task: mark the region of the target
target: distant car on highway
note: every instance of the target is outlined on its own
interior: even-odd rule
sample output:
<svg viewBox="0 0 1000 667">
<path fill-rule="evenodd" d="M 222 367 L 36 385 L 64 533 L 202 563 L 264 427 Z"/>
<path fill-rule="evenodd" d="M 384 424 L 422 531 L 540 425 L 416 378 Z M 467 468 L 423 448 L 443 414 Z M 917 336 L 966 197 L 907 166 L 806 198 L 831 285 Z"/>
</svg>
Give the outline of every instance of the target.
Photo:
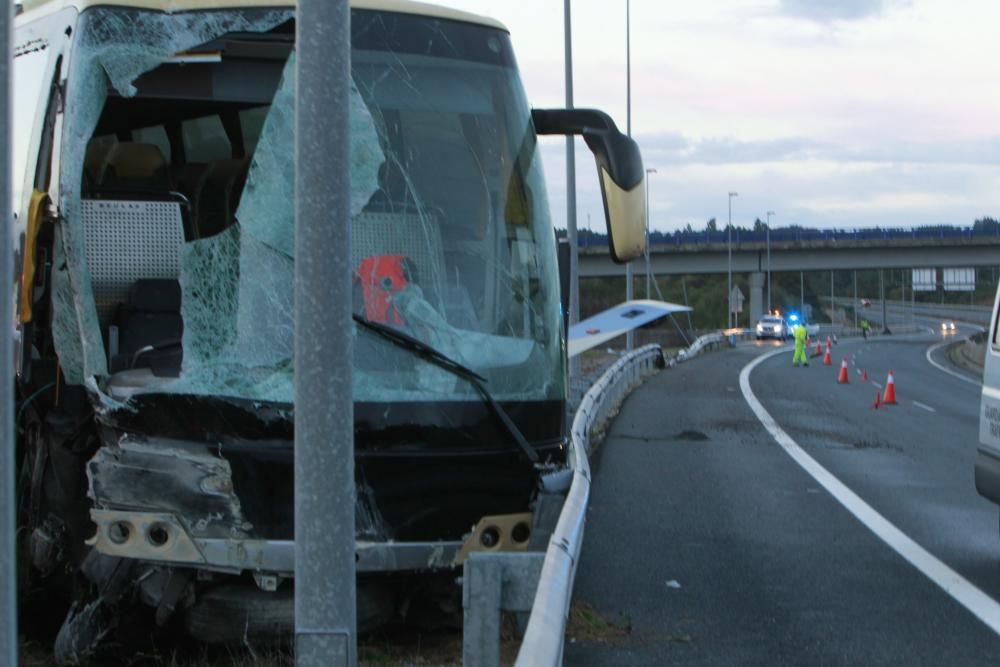
<svg viewBox="0 0 1000 667">
<path fill-rule="evenodd" d="M 782 317 L 773 315 L 765 315 L 757 323 L 755 329 L 755 334 L 758 341 L 764 338 L 773 338 L 783 340 L 789 336 L 790 329 L 785 321 Z"/>
<path fill-rule="evenodd" d="M 870 307 L 871 303 L 870 299 L 866 298 L 862 298 L 864 299 L 861 299 L 861 306 L 866 307 Z"/>
<path fill-rule="evenodd" d="M 957 332 L 956 324 L 952 321 L 942 321 L 940 326 L 942 334 L 953 334 Z"/>
</svg>

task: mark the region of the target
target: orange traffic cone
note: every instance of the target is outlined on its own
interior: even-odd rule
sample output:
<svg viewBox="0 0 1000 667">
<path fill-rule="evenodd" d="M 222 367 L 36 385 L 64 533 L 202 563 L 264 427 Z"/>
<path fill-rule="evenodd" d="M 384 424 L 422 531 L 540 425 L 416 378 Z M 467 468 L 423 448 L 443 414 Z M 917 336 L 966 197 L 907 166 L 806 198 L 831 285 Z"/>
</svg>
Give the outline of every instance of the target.
<svg viewBox="0 0 1000 667">
<path fill-rule="evenodd" d="M 824 365 L 832 365 L 832 357 L 831 352 L 828 348 L 827 350 L 824 357 L 823 362 Z"/>
<path fill-rule="evenodd" d="M 876 395 L 875 400 L 872 406 L 874 409 L 878 409 L 880 407 L 881 403 L 881 399 L 880 392 L 877 392 Z"/>
<path fill-rule="evenodd" d="M 844 356 L 838 378 L 838 384 L 845 384 L 849 383 L 849 377 L 847 360 Z"/>
<path fill-rule="evenodd" d="M 893 372 L 890 370 L 888 374 L 888 378 L 886 383 L 883 400 L 882 402 L 887 405 L 897 405 Z"/>
<path fill-rule="evenodd" d="M 822 354 L 822 350 L 821 345 L 819 341 L 817 341 L 815 350 L 814 355 L 815 356 L 821 356 Z"/>
<path fill-rule="evenodd" d="M 830 350 L 832 349 L 832 340 L 830 336 L 828 336 L 827 341 L 827 349 Z"/>
<path fill-rule="evenodd" d="M 863 382 L 867 382 L 869 379 L 869 375 L 866 369 L 865 369 L 863 373 L 862 380 Z"/>
</svg>

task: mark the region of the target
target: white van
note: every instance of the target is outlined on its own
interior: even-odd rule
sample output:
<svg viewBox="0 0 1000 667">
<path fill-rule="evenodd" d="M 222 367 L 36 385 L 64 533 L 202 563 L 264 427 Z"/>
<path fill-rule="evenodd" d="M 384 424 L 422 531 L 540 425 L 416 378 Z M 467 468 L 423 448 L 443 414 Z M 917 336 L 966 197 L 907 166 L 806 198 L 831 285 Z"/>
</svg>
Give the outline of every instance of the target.
<svg viewBox="0 0 1000 667">
<path fill-rule="evenodd" d="M 995 503 L 1000 504 L 1000 339 L 998 339 L 998 306 L 1000 306 L 1000 288 L 995 301 L 989 334 L 989 344 L 986 349 L 981 404 L 979 442 L 975 470 L 975 484 L 979 494 Z"/>
</svg>

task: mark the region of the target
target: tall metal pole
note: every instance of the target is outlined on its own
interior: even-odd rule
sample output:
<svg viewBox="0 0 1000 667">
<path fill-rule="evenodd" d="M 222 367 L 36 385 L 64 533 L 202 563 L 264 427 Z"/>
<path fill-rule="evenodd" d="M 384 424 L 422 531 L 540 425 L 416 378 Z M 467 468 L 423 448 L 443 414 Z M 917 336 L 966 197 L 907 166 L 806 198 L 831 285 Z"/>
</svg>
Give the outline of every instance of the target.
<svg viewBox="0 0 1000 667">
<path fill-rule="evenodd" d="M 627 135 L 631 138 L 631 91 L 630 58 L 630 0 L 626 0 L 626 61 L 627 75 L 626 79 L 627 91 Z"/>
<path fill-rule="evenodd" d="M 294 452 L 295 536 L 295 625 L 297 666 L 343 665 L 353 667 L 357 662 L 356 617 L 354 435 L 352 392 L 350 165 L 349 105 L 350 83 L 350 17 L 348 0 L 299 0 L 296 25 L 297 79 L 295 161 L 295 421 Z"/>
<path fill-rule="evenodd" d="M 858 299 L 857 280 L 857 273 L 856 269 L 853 273 L 854 283 L 854 303 L 853 307 L 854 317 L 854 328 L 857 329 L 858 327 L 858 311 L 859 303 Z"/>
<path fill-rule="evenodd" d="M 732 294 L 733 290 L 732 277 L 732 198 L 739 195 L 735 192 L 729 192 L 728 195 L 728 238 L 727 242 L 728 264 L 727 299 L 727 328 L 732 328 L 733 312 Z"/>
<path fill-rule="evenodd" d="M 834 320 L 835 310 L 834 282 L 834 272 L 832 269 L 831 272 L 831 324 L 835 324 L 835 318 Z"/>
<path fill-rule="evenodd" d="M 885 296 L 884 273 L 880 268 L 879 272 L 880 294 L 880 298 L 882 306 L 883 334 L 890 334 L 891 332 L 888 326 L 886 300 Z"/>
<path fill-rule="evenodd" d="M 684 306 L 689 306 L 688 296 L 686 288 L 686 275 L 682 275 L 682 289 L 684 301 Z M 686 313 L 688 322 L 689 332 L 693 332 L 693 327 L 690 313 L 689 309 Z"/>
<path fill-rule="evenodd" d="M 650 299 L 650 285 L 651 275 L 649 238 L 650 218 L 650 198 L 649 175 L 657 172 L 656 168 L 647 168 L 646 171 L 646 225 L 645 233 L 646 237 L 645 260 L 646 282 L 646 299 Z"/>
<path fill-rule="evenodd" d="M 801 320 L 805 321 L 804 300 L 804 273 L 800 270 L 800 308 L 799 312 Z"/>
<path fill-rule="evenodd" d="M 901 306 L 904 310 L 903 315 L 901 319 L 905 322 L 905 300 L 906 292 L 905 271 L 901 269 L 900 273 L 901 279 Z"/>
<path fill-rule="evenodd" d="M 767 257 L 767 294 L 768 312 L 772 313 L 771 284 L 771 259 L 770 236 L 770 218 L 775 215 L 774 211 L 767 211 L 766 239 Z"/>
<path fill-rule="evenodd" d="M 630 0 L 626 0 L 626 62 L 627 74 L 626 78 L 627 90 L 627 135 L 631 138 L 631 87 L 630 64 Z M 631 262 L 626 264 L 626 300 L 630 301 L 634 298 L 633 273 L 633 267 Z M 631 329 L 627 334 L 626 339 L 626 346 L 628 350 L 632 350 L 634 346 L 634 333 Z"/>
<path fill-rule="evenodd" d="M 575 169 L 575 140 L 573 135 L 566 135 L 566 176 L 567 198 L 567 235 L 570 248 L 570 267 L 569 324 L 573 325 L 579 321 L 579 287 L 578 246 Z M 570 0 L 564 0 L 565 94 L 566 109 L 573 108 L 573 84 L 571 18 Z M 569 374 L 571 378 L 578 378 L 582 369 L 579 356 L 570 358 Z"/>
<path fill-rule="evenodd" d="M 13 313 L 12 292 L 6 282 L 0 291 L 0 417 L 0 488 L 2 492 L 0 499 L 0 606 L 2 617 L 2 629 L 0 633 L 0 662 L 16 667 L 18 654 L 16 548 L 16 517 L 14 416 L 13 385 Z M 0 12 L 0 51 L 3 55 L 0 65 L 0 185 L 0 210 L 7 216 L 13 209 L 11 204 L 10 109 L 11 22 L 12 3 L 7 2 Z M 0 275 L 8 282 L 13 274 L 11 236 L 6 226 L 0 236 Z"/>
</svg>

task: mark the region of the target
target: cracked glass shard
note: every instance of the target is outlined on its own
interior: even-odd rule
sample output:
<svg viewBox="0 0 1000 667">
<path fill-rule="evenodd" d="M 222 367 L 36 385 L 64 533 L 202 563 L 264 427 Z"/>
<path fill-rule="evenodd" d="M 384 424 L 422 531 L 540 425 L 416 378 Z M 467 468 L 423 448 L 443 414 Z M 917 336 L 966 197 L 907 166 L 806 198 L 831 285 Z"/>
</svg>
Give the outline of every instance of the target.
<svg viewBox="0 0 1000 667">
<path fill-rule="evenodd" d="M 63 230 L 62 245 L 66 275 L 54 285 L 54 298 L 61 306 L 53 309 L 54 342 L 68 384 L 81 384 L 86 377 L 107 375 L 108 367 L 87 262 L 82 223 L 81 187 L 86 150 L 104 106 L 108 83 L 125 98 L 136 94 L 133 80 L 176 54 L 230 32 L 264 32 L 290 19 L 291 10 L 273 10 L 258 12 L 194 12 L 177 14 L 131 10 L 94 8 L 81 16 L 69 74 L 61 152 L 60 209 Z"/>
<path fill-rule="evenodd" d="M 355 311 L 416 337 L 484 376 L 497 400 L 559 400 L 564 382 L 554 241 L 535 135 L 517 74 L 495 37 L 481 51 L 454 37 L 466 28 L 436 23 L 424 27 L 427 42 L 406 50 L 387 48 L 391 25 L 379 18 L 360 27 L 355 36 L 382 32 L 368 47 L 353 49 L 350 98 L 350 267 Z M 293 394 L 294 266 L 294 146 L 295 54 L 288 58 L 270 105 L 261 106 L 263 126 L 254 143 L 246 183 L 227 226 L 184 244 L 179 257 L 183 328 L 180 377 L 159 378 L 135 391 L 185 393 L 292 403 Z M 135 78 L 174 55 L 232 31 L 265 31 L 290 18 L 290 12 L 250 11 L 155 15 L 136 10 L 94 8 L 82 16 L 64 122 L 60 212 L 62 217 L 53 285 L 56 347 L 70 381 L 107 376 L 108 367 L 81 234 L 83 159 L 101 114 L 109 87 L 122 97 L 137 94 Z M 356 401 L 480 400 L 472 386 L 364 328 L 354 327 L 353 388 Z"/>
<path fill-rule="evenodd" d="M 181 378 L 165 387 L 152 387 L 148 390 L 232 396 L 290 403 L 293 397 L 294 289 L 294 146 L 295 58 L 293 53 L 286 64 L 281 82 L 268 112 L 236 214 L 237 224 L 218 236 L 189 243 L 182 258 L 183 368 Z M 351 169 L 351 215 L 357 215 L 378 188 L 377 173 L 384 160 L 374 122 L 356 87 L 350 93 Z"/>
</svg>

